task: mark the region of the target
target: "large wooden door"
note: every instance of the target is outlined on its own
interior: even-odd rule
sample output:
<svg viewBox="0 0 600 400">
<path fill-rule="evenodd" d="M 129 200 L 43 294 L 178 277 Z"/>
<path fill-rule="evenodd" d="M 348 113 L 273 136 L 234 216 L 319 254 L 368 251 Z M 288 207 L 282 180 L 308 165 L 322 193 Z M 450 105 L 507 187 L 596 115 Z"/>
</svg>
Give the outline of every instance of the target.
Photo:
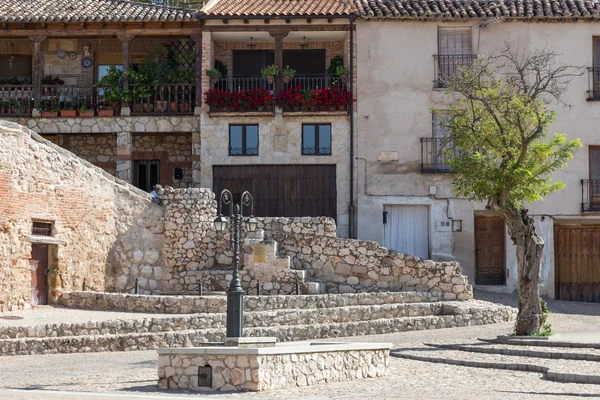
<svg viewBox="0 0 600 400">
<path fill-rule="evenodd" d="M 557 299 L 564 300 L 600 303 L 600 226 L 587 226 L 583 225 L 565 226 L 556 225 L 554 233 L 555 253 L 555 295 Z"/>
<path fill-rule="evenodd" d="M 505 224 L 503 219 L 498 217 L 475 216 L 475 238 L 476 260 L 476 284 L 481 285 L 506 285 L 505 266 Z"/>
<path fill-rule="evenodd" d="M 247 165 L 243 166 L 213 166 L 213 190 L 218 196 L 223 189 L 229 189 L 232 193 L 236 202 L 244 191 L 248 190 L 254 198 L 254 215 L 263 217 L 268 216 L 294 217 L 311 216 L 320 216 L 337 217 L 336 172 L 336 165 Z"/>
<path fill-rule="evenodd" d="M 32 292 L 32 297 L 31 301 L 33 305 L 47 304 L 48 292 L 48 280 L 47 276 L 48 264 L 48 246 L 46 245 L 33 244 L 32 246 L 30 263 L 32 280 L 31 284 Z"/>
</svg>

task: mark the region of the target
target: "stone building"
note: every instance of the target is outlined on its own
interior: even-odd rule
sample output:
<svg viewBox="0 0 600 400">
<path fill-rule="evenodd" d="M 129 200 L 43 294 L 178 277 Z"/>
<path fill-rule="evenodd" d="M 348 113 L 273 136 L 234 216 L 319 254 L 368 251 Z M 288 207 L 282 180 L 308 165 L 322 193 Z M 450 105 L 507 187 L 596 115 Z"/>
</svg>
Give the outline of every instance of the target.
<svg viewBox="0 0 600 400">
<path fill-rule="evenodd" d="M 479 54 L 497 54 L 509 42 L 523 54 L 548 46 L 560 54 L 559 63 L 587 67 L 588 71 L 568 84 L 565 101 L 573 106 L 569 109 L 555 105 L 556 121 L 549 133 L 566 133 L 569 139 L 580 138 L 583 144 L 565 169 L 554 174 L 552 178 L 566 183 L 566 189 L 528 207 L 545 242 L 541 276 L 541 293 L 565 300 L 600 301 L 600 206 L 598 192 L 600 175 L 600 158 L 598 130 L 598 66 L 600 26 L 595 23 L 600 7 L 599 2 L 539 1 L 453 2 L 437 1 L 424 2 L 391 0 L 383 2 L 356 0 L 360 15 L 356 24 L 358 49 L 357 116 L 357 170 L 358 238 L 378 241 L 388 248 L 437 260 L 457 260 L 476 287 L 511 292 L 517 288 L 517 269 L 515 251 L 503 221 L 486 213 L 485 206 L 456 197 L 451 191 L 452 172 L 435 150 L 445 135 L 431 109 L 446 110 L 451 99 L 445 92 L 443 77 L 451 76 L 458 66 L 468 64 Z"/>
<path fill-rule="evenodd" d="M 252 9 L 237 1 L 211 1 L 200 11 L 113 0 L 67 0 L 56 6 L 49 0 L 42 0 L 43 6 L 13 0 L 0 4 L 0 117 L 17 121 L 116 176 L 148 192 L 157 183 L 174 187 L 208 187 L 217 191 L 226 186 L 237 195 L 249 188 L 257 201 L 256 213 L 265 216 L 329 216 L 337 220 L 340 234 L 348 236 L 351 204 L 352 82 L 350 32 L 352 28 L 354 6 L 336 1 L 283 4 L 252 3 Z M 270 77 L 260 71 L 273 64 L 278 70 Z"/>
</svg>

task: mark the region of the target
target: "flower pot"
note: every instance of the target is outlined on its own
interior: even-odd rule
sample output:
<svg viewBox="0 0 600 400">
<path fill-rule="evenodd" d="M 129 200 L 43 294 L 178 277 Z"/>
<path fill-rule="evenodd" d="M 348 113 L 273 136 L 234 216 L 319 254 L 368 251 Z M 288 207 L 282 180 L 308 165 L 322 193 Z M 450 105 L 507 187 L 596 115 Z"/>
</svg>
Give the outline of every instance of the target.
<svg viewBox="0 0 600 400">
<path fill-rule="evenodd" d="M 181 113 L 185 112 L 184 111 L 184 105 L 185 104 L 182 103 L 178 104 L 178 111 Z"/>
<path fill-rule="evenodd" d="M 114 115 L 114 110 L 112 109 L 108 110 L 98 110 L 98 116 L 101 117 L 109 117 Z"/>
<path fill-rule="evenodd" d="M 60 113 L 61 117 L 75 117 L 76 115 L 76 110 L 61 110 Z"/>
<path fill-rule="evenodd" d="M 288 75 L 284 75 L 284 83 L 288 84 L 290 82 L 291 78 L 292 77 Z"/>
<path fill-rule="evenodd" d="M 87 110 L 85 111 L 79 111 L 79 116 L 82 117 L 93 117 L 95 113 L 94 110 Z"/>
<path fill-rule="evenodd" d="M 148 111 L 150 112 L 154 112 L 154 110 L 155 108 L 153 103 L 149 103 L 151 104 L 148 104 Z"/>
<path fill-rule="evenodd" d="M 43 117 L 56 117 L 58 116 L 58 112 L 54 112 L 46 111 L 47 112 L 42 112 L 41 115 Z"/>
<path fill-rule="evenodd" d="M 138 103 L 139 104 L 134 104 L 134 107 L 133 108 L 135 113 L 140 113 L 142 109 L 142 105 Z"/>
<path fill-rule="evenodd" d="M 111 108 L 114 110 L 116 110 L 118 105 L 119 104 L 115 101 L 114 100 L 111 104 Z"/>
<path fill-rule="evenodd" d="M 272 76 L 267 76 L 266 79 L 268 83 L 269 84 L 273 84 L 274 80 L 274 77 Z"/>
<path fill-rule="evenodd" d="M 346 83 L 347 77 L 346 75 L 340 75 L 339 77 L 342 83 Z"/>
<path fill-rule="evenodd" d="M 184 103 L 184 111 L 182 111 L 186 113 L 190 112 L 190 104 L 188 103 Z"/>
<path fill-rule="evenodd" d="M 169 111 L 173 113 L 177 112 L 178 108 L 177 103 L 175 102 L 170 102 L 170 104 Z"/>
<path fill-rule="evenodd" d="M 148 113 L 149 111 L 149 106 L 151 106 L 147 103 L 145 103 L 142 105 L 142 109 L 144 113 Z"/>
</svg>

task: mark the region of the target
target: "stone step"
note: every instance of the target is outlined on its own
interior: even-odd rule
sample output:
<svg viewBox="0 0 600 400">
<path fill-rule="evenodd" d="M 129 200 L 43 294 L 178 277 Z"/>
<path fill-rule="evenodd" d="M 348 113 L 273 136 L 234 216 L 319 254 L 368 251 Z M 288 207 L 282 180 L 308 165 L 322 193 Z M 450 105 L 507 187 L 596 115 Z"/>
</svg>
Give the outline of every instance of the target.
<svg viewBox="0 0 600 400">
<path fill-rule="evenodd" d="M 553 359 L 537 357 L 499 354 L 476 353 L 455 348 L 441 348 L 437 344 L 421 348 L 398 349 L 391 352 L 391 356 L 421 361 L 479 368 L 502 369 L 543 373 L 547 379 L 563 382 L 584 383 L 600 383 L 600 363 L 595 361 L 564 359 Z"/>
<path fill-rule="evenodd" d="M 288 325 L 301 325 L 366 321 L 378 319 L 435 315 L 450 315 L 459 314 L 447 304 L 440 302 L 414 303 L 381 305 L 349 306 L 341 308 L 318 308 L 314 306 L 309 308 L 263 311 L 250 311 L 244 313 L 245 327 L 258 327 Z M 72 324 L 51 324 L 21 327 L 17 326 L 0 328 L 0 339 L 35 337 L 81 336 L 90 335 L 179 331 L 192 329 L 225 328 L 226 313 L 213 313 L 211 314 L 194 314 L 187 316 L 162 317 L 126 320 L 111 320 L 100 322 L 89 322 Z"/>
<path fill-rule="evenodd" d="M 59 305 L 72 308 L 103 310 L 115 310 L 146 313 L 151 312 L 173 314 L 184 314 L 222 312 L 226 311 L 226 294 L 201 296 L 193 295 L 155 295 L 78 291 L 74 292 L 65 292 L 59 299 Z M 407 291 L 403 292 L 381 292 L 337 294 L 283 295 L 263 295 L 259 296 L 251 295 L 245 297 L 245 311 L 262 311 L 280 309 L 299 309 L 311 307 L 328 308 L 343 307 L 353 305 L 377 305 L 388 304 L 430 302 L 443 300 L 442 292 L 430 292 Z M 471 304 L 465 301 L 459 301 L 455 303 Z"/>
<path fill-rule="evenodd" d="M 426 345 L 443 349 L 486 354 L 498 354 L 505 355 L 553 359 L 582 360 L 600 362 L 600 350 L 592 348 L 576 348 L 554 347 L 543 347 L 523 345 L 503 344 L 495 344 L 491 343 L 483 345 L 482 343 L 462 344 L 441 344 L 434 343 Z"/>
<path fill-rule="evenodd" d="M 207 342 L 223 341 L 225 332 L 224 328 L 212 329 L 182 330 L 178 331 L 93 335 L 34 338 L 4 339 L 0 341 L 0 356 L 13 355 L 89 352 L 145 350 L 163 347 L 195 347 Z M 276 337 L 279 341 L 312 340 L 317 339 L 379 334 L 397 332 L 478 325 L 495 322 L 501 315 L 484 317 L 476 314 L 406 317 L 377 319 L 369 321 L 361 321 L 334 323 L 312 323 L 308 325 L 286 325 L 263 327 L 249 327 L 244 330 L 244 335 L 254 337 Z"/>
</svg>

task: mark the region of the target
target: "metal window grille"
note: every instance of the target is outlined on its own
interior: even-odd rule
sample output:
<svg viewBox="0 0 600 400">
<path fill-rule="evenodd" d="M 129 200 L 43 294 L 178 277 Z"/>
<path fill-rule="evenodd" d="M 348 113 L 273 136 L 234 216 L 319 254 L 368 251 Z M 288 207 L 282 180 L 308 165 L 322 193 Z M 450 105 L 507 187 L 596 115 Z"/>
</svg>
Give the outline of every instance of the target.
<svg viewBox="0 0 600 400">
<path fill-rule="evenodd" d="M 33 235 L 44 236 L 52 236 L 52 225 L 54 225 L 50 222 L 45 222 L 33 221 L 32 232 Z"/>
</svg>

